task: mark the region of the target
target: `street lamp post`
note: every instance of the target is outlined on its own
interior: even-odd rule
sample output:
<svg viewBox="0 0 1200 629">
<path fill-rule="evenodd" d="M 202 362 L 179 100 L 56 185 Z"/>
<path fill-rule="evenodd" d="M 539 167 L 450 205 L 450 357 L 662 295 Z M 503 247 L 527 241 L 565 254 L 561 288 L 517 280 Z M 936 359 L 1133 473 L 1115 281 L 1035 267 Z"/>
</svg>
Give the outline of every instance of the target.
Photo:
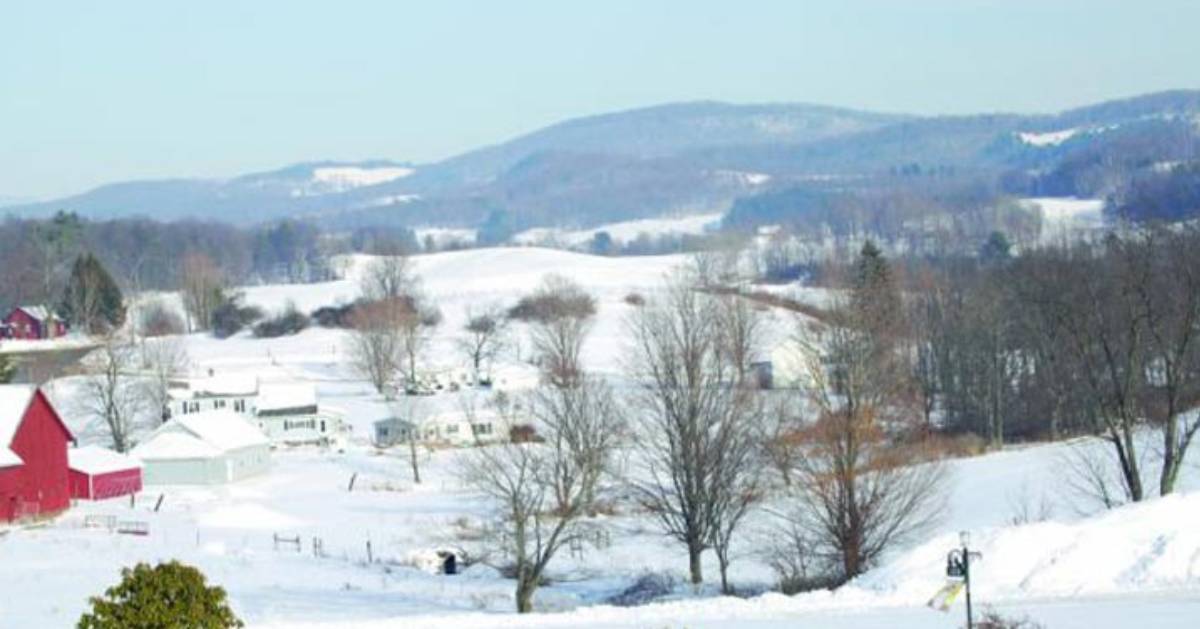
<svg viewBox="0 0 1200 629">
<path fill-rule="evenodd" d="M 970 585 L 970 563 L 972 559 L 978 559 L 982 557 L 981 553 L 968 550 L 970 538 L 968 531 L 961 531 L 960 536 L 961 548 L 950 551 L 947 557 L 947 576 L 954 578 L 962 578 L 964 587 L 966 599 L 967 629 L 973 629 L 973 615 Z"/>
</svg>

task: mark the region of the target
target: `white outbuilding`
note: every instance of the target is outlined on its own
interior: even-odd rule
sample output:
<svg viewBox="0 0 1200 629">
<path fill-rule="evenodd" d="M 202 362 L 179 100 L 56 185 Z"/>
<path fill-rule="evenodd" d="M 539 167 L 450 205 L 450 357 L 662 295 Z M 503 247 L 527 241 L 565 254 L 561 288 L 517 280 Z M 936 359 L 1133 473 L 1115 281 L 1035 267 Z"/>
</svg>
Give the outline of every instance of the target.
<svg viewBox="0 0 1200 629">
<path fill-rule="evenodd" d="M 130 453 L 144 463 L 144 483 L 148 485 L 176 484 L 195 485 L 223 484 L 265 473 L 270 466 L 270 441 L 256 426 L 232 410 L 217 410 L 189 414 L 172 418 L 153 432 L 146 440 Z"/>
</svg>

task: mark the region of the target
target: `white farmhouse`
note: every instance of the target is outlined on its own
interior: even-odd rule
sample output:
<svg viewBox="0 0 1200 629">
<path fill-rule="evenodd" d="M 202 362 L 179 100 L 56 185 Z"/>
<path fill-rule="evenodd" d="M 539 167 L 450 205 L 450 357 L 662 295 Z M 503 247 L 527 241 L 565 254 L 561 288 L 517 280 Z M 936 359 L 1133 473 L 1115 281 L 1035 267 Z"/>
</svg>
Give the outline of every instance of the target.
<svg viewBox="0 0 1200 629">
<path fill-rule="evenodd" d="M 417 443 L 430 446 L 445 446 L 458 447 L 497 442 L 511 438 L 513 425 L 510 421 L 494 411 L 484 410 L 470 413 L 460 412 L 445 412 L 422 418 L 415 429 L 411 421 L 397 417 L 390 417 L 374 422 L 374 444 L 378 447 L 385 448 L 407 443 L 414 437 Z"/>
<path fill-rule="evenodd" d="M 131 455 L 143 462 L 143 478 L 146 485 L 165 484 L 203 485 L 228 483 L 265 473 L 270 465 L 270 442 L 262 432 L 240 415 L 230 410 L 219 410 L 191 413 L 168 420 L 132 451 Z"/>
<path fill-rule="evenodd" d="M 430 444 L 443 444 L 457 446 L 472 445 L 478 443 L 492 443 L 509 438 L 510 422 L 499 414 L 490 410 L 484 410 L 471 413 L 455 412 L 442 413 L 428 417 L 421 421 L 418 429 L 419 441 Z"/>
<path fill-rule="evenodd" d="M 259 428 L 276 444 L 319 444 L 324 445 L 339 444 L 344 440 L 346 430 L 342 412 L 332 408 L 319 406 L 315 385 L 303 383 L 262 383 L 255 406 L 254 418 Z"/>
<path fill-rule="evenodd" d="M 189 381 L 185 389 L 170 389 L 171 399 L 165 413 L 167 419 L 188 414 L 217 410 L 229 410 L 241 414 L 253 414 L 254 402 L 258 394 L 259 384 L 256 376 L 243 374 L 222 374 Z"/>
<path fill-rule="evenodd" d="M 186 388 L 172 390 L 170 403 L 163 416 L 167 419 L 214 411 L 232 411 L 251 421 L 276 444 L 296 445 L 305 444 L 329 445 L 344 442 L 346 427 L 343 413 L 335 409 L 319 407 L 315 386 L 309 383 L 273 382 L 261 382 L 256 376 L 240 374 L 225 374 L 189 381 Z"/>
</svg>

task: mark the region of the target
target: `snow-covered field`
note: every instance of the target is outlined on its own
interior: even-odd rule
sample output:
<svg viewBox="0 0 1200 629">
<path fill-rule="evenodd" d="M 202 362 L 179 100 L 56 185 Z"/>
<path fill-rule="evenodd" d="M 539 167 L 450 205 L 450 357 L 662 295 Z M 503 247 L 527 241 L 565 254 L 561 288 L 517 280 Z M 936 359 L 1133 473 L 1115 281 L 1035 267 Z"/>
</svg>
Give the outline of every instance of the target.
<svg viewBox="0 0 1200 629">
<path fill-rule="evenodd" d="M 211 581 L 226 588 L 236 611 L 253 627 L 901 627 L 956 627 L 962 624 L 961 600 L 948 615 L 924 607 L 944 581 L 945 553 L 957 543 L 957 531 L 968 528 L 983 557 L 973 568 L 976 608 L 991 604 L 1007 614 L 1027 614 L 1050 627 L 1193 627 L 1200 610 L 1200 474 L 1189 466 L 1179 495 L 1098 515 L 1082 516 L 1073 509 L 1062 469 L 1073 444 L 1033 445 L 951 462 L 949 506 L 935 531 L 919 542 L 893 551 L 880 566 L 840 590 L 789 597 L 770 593 L 747 599 L 718 597 L 712 585 L 696 591 L 680 584 L 664 602 L 633 608 L 612 607 L 604 601 L 647 572 L 666 573 L 684 584 L 687 567 L 682 549 L 659 534 L 650 519 L 627 507 L 598 520 L 611 531 L 611 544 L 574 555 L 564 550 L 551 566 L 551 583 L 537 594 L 538 616 L 512 615 L 512 582 L 479 565 L 458 576 L 436 576 L 412 565 L 415 555 L 457 542 L 485 514 L 486 506 L 458 483 L 455 450 L 422 453 L 423 484 L 413 485 L 404 451 L 377 452 L 366 443 L 373 420 L 389 415 L 392 409 L 347 367 L 343 332 L 314 327 L 296 336 L 259 341 L 244 334 L 223 341 L 199 334 L 186 337 L 188 354 L 196 372 L 253 373 L 267 379 L 315 382 L 322 402 L 344 409 L 355 433 L 345 453 L 309 449 L 275 450 L 270 474 L 219 488 L 149 487 L 132 507 L 127 500 L 80 504 L 48 526 L 0 533 L 0 627 L 71 627 L 91 596 L 114 582 L 122 565 L 175 558 L 199 566 Z M 598 296 L 599 312 L 584 358 L 594 370 L 613 373 L 620 367 L 628 293 L 651 294 L 682 257 L 607 258 L 539 248 L 508 248 L 441 253 L 413 258 L 425 288 L 446 316 L 428 358 L 437 369 L 463 366 L 453 340 L 469 309 L 491 303 L 509 305 L 552 271 L 577 280 Z M 314 285 L 247 287 L 246 301 L 272 311 L 291 301 L 304 310 L 351 300 L 358 294 L 354 276 L 366 259 L 351 259 L 349 279 Z M 772 531 L 765 513 L 753 517 L 730 570 L 735 585 L 750 592 L 768 588 L 774 578 L 760 553 Z M 148 536 L 119 535 L 82 526 L 89 513 L 148 523 Z M 85 443 L 104 439 L 96 424 L 67 410 L 67 420 Z M 514 355 L 499 369 L 499 385 L 528 376 Z M 52 397 L 69 410 L 74 386 L 68 378 L 51 385 Z M 1048 517 L 1015 526 L 1013 515 L 1025 509 Z M 431 396 L 429 405 L 452 407 L 463 394 Z M 275 534 L 301 538 L 300 550 L 272 542 Z M 705 574 L 716 577 L 716 559 L 705 557 Z M 785 329 L 784 315 L 773 315 L 772 328 Z M 322 557 L 313 552 L 313 539 L 322 540 Z"/>
<path fill-rule="evenodd" d="M 721 220 L 722 213 L 705 213 L 687 216 L 633 220 L 608 224 L 589 229 L 579 230 L 566 230 L 551 228 L 534 228 L 515 235 L 512 240 L 518 244 L 531 245 L 550 243 L 562 246 L 574 247 L 588 244 L 597 232 L 607 232 L 617 243 L 626 243 L 634 240 L 644 233 L 652 237 L 675 235 L 701 235 Z"/>
<path fill-rule="evenodd" d="M 1041 197 L 1024 199 L 1022 203 L 1029 207 L 1041 208 L 1043 220 L 1041 239 L 1044 244 L 1058 244 L 1080 236 L 1096 232 L 1104 228 L 1104 219 L 1103 215 L 1104 201 L 1100 199 L 1080 199 L 1068 197 Z"/>
</svg>

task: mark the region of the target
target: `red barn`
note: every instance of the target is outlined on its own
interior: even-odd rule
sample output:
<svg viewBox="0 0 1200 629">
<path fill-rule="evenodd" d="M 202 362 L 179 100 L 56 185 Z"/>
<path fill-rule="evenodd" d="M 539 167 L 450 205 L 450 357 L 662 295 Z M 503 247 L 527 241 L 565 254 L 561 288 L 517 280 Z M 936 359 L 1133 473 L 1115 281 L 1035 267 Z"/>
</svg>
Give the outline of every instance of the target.
<svg viewBox="0 0 1200 629">
<path fill-rule="evenodd" d="M 69 449 L 68 453 L 70 496 L 77 499 L 99 500 L 134 494 L 142 490 L 142 473 L 140 461 L 96 445 Z"/>
<path fill-rule="evenodd" d="M 73 437 L 42 391 L 27 385 L 2 385 L 0 389 L 0 523 L 27 517 L 50 515 L 65 510 L 69 505 L 68 460 L 68 443 Z"/>
<path fill-rule="evenodd" d="M 63 336 L 67 331 L 65 323 L 46 308 L 42 306 L 19 306 L 8 313 L 3 320 L 2 332 L 5 338 L 26 340 L 52 338 Z"/>
</svg>

